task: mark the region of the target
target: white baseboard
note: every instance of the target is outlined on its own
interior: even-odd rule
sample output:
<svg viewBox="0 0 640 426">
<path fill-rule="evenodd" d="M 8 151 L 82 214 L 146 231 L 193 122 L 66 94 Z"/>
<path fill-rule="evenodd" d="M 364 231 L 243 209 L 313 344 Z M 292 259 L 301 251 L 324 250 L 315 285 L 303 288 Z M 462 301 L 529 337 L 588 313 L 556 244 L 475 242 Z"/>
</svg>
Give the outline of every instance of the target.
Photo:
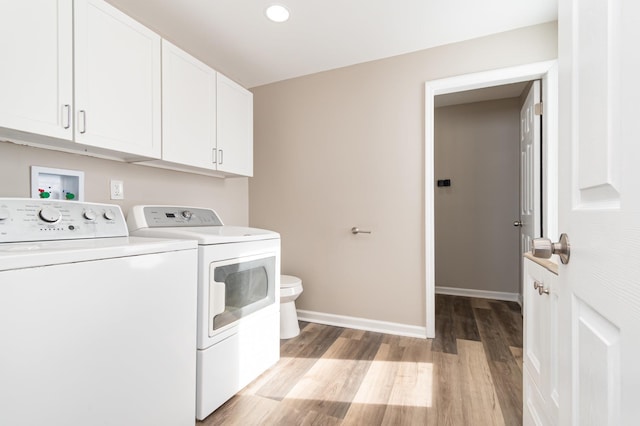
<svg viewBox="0 0 640 426">
<path fill-rule="evenodd" d="M 477 298 L 493 299 L 497 300 L 510 301 L 521 303 L 521 296 L 517 293 L 500 292 L 481 290 L 436 286 L 435 289 L 435 293 L 439 294 L 472 297 Z"/>
<path fill-rule="evenodd" d="M 409 337 L 426 338 L 426 327 L 402 324 L 361 318 L 338 315 L 304 310 L 297 310 L 298 319 L 304 321 L 328 325 L 355 329 L 382 333 Z"/>
</svg>

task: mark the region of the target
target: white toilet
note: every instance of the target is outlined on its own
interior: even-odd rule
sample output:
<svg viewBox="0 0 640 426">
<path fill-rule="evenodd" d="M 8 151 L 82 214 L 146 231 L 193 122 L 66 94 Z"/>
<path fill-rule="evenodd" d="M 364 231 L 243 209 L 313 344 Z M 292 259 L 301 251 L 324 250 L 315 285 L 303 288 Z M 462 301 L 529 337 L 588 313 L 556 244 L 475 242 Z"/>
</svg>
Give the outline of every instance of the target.
<svg viewBox="0 0 640 426">
<path fill-rule="evenodd" d="M 288 339 L 297 336 L 300 332 L 296 310 L 295 301 L 303 291 L 302 282 L 300 278 L 288 275 L 280 275 L 280 339 Z"/>
</svg>

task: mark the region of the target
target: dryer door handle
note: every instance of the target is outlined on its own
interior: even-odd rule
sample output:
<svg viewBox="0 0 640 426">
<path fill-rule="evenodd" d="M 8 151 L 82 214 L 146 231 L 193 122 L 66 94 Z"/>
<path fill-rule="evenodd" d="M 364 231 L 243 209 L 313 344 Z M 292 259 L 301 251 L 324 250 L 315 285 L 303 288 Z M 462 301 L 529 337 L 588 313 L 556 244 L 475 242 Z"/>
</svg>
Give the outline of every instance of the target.
<svg viewBox="0 0 640 426">
<path fill-rule="evenodd" d="M 209 312 L 210 322 L 214 316 L 224 312 L 225 308 L 225 300 L 226 288 L 225 284 L 214 281 L 210 283 L 209 294 Z"/>
</svg>

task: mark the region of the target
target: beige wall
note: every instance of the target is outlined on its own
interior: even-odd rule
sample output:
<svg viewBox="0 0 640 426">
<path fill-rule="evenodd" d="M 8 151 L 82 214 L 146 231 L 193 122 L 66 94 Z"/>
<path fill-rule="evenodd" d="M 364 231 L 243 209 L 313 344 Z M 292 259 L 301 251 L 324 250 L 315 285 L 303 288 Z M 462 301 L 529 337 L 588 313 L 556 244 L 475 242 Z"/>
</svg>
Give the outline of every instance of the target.
<svg viewBox="0 0 640 426">
<path fill-rule="evenodd" d="M 557 25 L 550 23 L 542 25 L 312 75 L 254 88 L 255 128 L 254 178 L 249 181 L 250 225 L 278 230 L 282 235 L 282 272 L 300 275 L 305 290 L 296 303 L 299 309 L 420 326 L 425 326 L 424 199 L 424 83 L 429 80 L 557 58 Z M 372 230 L 373 234 L 354 236 L 348 231 L 353 225 Z"/>
<path fill-rule="evenodd" d="M 438 108 L 435 111 L 435 136 L 434 157 L 436 179 L 452 179 L 451 187 L 436 187 L 434 196 L 435 206 L 435 272 L 436 286 L 518 294 L 520 290 L 520 231 L 511 224 L 519 218 L 519 167 L 520 157 L 519 134 L 521 100 L 517 98 L 482 102 Z"/>
<path fill-rule="evenodd" d="M 198 206 L 214 208 L 226 224 L 248 225 L 248 185 L 247 178 L 231 178 L 223 179 L 172 171 L 73 154 L 17 145 L 0 141 L 0 197 L 30 197 L 30 165 L 85 171 L 85 201 L 111 203 L 120 205 L 126 215 L 131 206 L 138 204 L 168 204 Z M 125 200 L 109 200 L 109 182 L 111 178 L 124 181 Z"/>
</svg>

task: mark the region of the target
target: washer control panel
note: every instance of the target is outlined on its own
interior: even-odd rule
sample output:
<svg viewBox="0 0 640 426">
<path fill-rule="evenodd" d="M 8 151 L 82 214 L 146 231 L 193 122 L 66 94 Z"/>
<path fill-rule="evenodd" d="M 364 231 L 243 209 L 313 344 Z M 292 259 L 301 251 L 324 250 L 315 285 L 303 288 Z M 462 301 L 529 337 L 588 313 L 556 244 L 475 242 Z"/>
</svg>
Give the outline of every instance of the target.
<svg viewBox="0 0 640 426">
<path fill-rule="evenodd" d="M 13 242 L 44 241 L 94 238 L 125 237 L 129 235 L 123 213 L 118 205 L 56 200 L 17 198 L 0 198 L 0 243 Z"/>
</svg>

